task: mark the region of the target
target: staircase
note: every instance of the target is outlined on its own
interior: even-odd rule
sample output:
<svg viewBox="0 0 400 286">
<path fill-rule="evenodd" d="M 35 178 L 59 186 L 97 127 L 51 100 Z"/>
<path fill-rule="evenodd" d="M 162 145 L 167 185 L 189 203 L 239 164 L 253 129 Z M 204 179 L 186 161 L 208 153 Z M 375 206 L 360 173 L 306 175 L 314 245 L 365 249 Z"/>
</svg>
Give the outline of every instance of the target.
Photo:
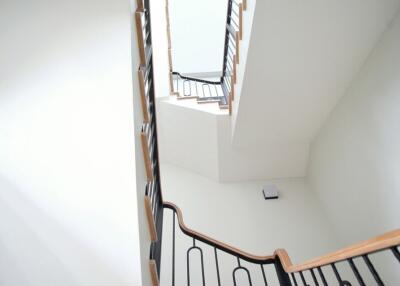
<svg viewBox="0 0 400 286">
<path fill-rule="evenodd" d="M 383 276 L 382 267 L 397 267 L 400 272 L 400 254 L 399 250 L 400 240 L 400 230 L 395 230 L 326 255 L 312 259 L 303 263 L 293 264 L 287 252 L 283 249 L 278 249 L 272 254 L 264 256 L 253 255 L 191 229 L 185 225 L 181 210 L 172 203 L 164 201 L 161 190 L 157 134 L 156 105 L 155 105 L 149 0 L 137 0 L 136 23 L 140 61 L 138 72 L 143 120 L 141 135 L 141 141 L 147 179 L 144 202 L 151 243 L 149 257 L 149 268 L 153 286 L 160 286 L 160 276 L 169 271 L 171 279 L 169 285 L 257 285 L 281 285 L 285 286 L 310 285 L 338 285 L 342 286 L 355 285 L 397 285 L 393 278 Z M 171 93 L 175 93 L 179 97 L 196 97 L 199 102 L 218 100 L 221 106 L 232 103 L 234 91 L 234 67 L 237 63 L 238 55 L 229 50 L 229 45 L 225 45 L 224 76 L 217 82 L 206 81 L 183 76 L 171 71 Z M 190 246 L 184 249 L 186 265 L 185 269 L 177 268 L 176 261 L 182 245 L 176 243 L 177 234 L 186 236 L 191 242 Z M 227 42 L 237 41 L 240 37 L 240 31 L 232 31 L 232 25 L 237 23 L 230 19 L 233 12 L 232 6 L 238 3 L 230 0 L 228 9 Z M 163 229 L 167 215 L 172 219 L 171 245 L 163 245 Z M 171 262 L 161 266 L 162 248 L 170 249 L 167 259 Z M 196 252 L 201 266 L 193 270 L 191 262 Z M 376 257 L 382 253 L 386 255 L 388 261 L 384 263 Z M 208 92 L 206 96 L 199 96 L 198 89 Z M 238 4 L 240 11 L 245 9 L 245 2 Z M 193 84 L 198 87 L 196 93 L 192 89 Z M 174 80 L 178 88 L 172 87 Z M 206 270 L 206 264 L 213 267 Z M 228 58 L 232 60 L 232 66 Z"/>
<path fill-rule="evenodd" d="M 240 42 L 243 36 L 243 13 L 247 7 L 247 0 L 242 0 L 242 3 L 237 0 L 228 0 L 227 16 L 226 25 L 223 63 L 222 72 L 222 76 L 213 81 L 204 79 L 186 76 L 173 70 L 171 34 L 169 11 L 169 2 L 166 0 L 166 9 L 168 44 L 169 74 L 170 80 L 170 94 L 177 97 L 178 100 L 185 99 L 196 99 L 198 104 L 207 103 L 218 103 L 220 108 L 229 110 L 229 114 L 232 115 L 232 102 L 234 99 L 235 86 L 237 79 L 237 64 L 239 64 L 240 53 L 239 52 Z"/>
</svg>

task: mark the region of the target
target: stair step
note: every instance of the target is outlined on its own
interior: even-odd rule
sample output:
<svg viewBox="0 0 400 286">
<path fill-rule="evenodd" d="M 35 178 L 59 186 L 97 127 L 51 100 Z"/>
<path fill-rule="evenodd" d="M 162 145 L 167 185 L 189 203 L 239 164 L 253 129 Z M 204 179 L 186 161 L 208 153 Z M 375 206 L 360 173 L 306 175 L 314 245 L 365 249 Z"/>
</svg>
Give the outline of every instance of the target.
<svg viewBox="0 0 400 286">
<path fill-rule="evenodd" d="M 219 105 L 220 109 L 225 110 L 229 109 L 229 106 L 227 105 Z"/>
<path fill-rule="evenodd" d="M 199 100 L 198 98 L 197 103 L 201 104 L 212 103 L 218 103 L 221 101 L 218 99 L 202 100 Z"/>
<path fill-rule="evenodd" d="M 178 100 L 191 99 L 198 99 L 198 96 L 178 96 L 177 98 Z"/>
</svg>

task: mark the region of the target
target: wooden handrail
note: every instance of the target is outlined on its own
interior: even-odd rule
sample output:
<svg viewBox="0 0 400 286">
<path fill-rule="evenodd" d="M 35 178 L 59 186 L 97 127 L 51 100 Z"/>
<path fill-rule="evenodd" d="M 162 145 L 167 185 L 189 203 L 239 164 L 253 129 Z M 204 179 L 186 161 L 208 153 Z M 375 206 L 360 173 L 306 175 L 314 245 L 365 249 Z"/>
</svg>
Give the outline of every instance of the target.
<svg viewBox="0 0 400 286">
<path fill-rule="evenodd" d="M 147 141 L 148 143 L 147 135 L 145 130 L 144 129 L 141 133 L 141 141 L 142 149 L 145 165 L 147 180 L 149 181 L 153 180 L 152 165 L 151 167 L 152 163 L 151 160 L 149 147 Z"/>
<path fill-rule="evenodd" d="M 174 204 L 170 202 L 163 202 L 164 206 L 173 210 L 176 212 L 180 229 L 186 234 L 197 239 L 215 246 L 220 249 L 229 253 L 234 253 L 239 256 L 249 261 L 256 262 L 263 262 L 267 261 L 270 262 L 274 260 L 274 256 L 272 255 L 262 256 L 258 256 L 250 254 L 244 251 L 234 247 L 228 245 L 228 244 L 221 242 L 203 234 L 193 230 L 187 227 L 184 222 L 182 213 L 181 209 Z"/>
<path fill-rule="evenodd" d="M 143 12 L 142 13 L 139 9 L 135 14 L 136 28 L 138 45 L 139 51 L 140 61 L 140 65 L 146 65 L 145 52 L 144 36 L 143 34 L 141 17 Z"/>
<path fill-rule="evenodd" d="M 240 257 L 254 263 L 270 263 L 278 259 L 279 259 L 284 269 L 288 273 L 293 273 L 319 267 L 344 260 L 364 255 L 400 245 L 400 229 L 394 230 L 371 239 L 346 247 L 342 249 L 307 261 L 303 263 L 293 264 L 286 250 L 284 249 L 277 249 L 273 255 L 260 256 L 251 254 L 205 235 L 187 227 L 184 222 L 182 212 L 176 205 L 170 202 L 164 202 L 164 206 L 173 210 L 176 212 L 180 229 L 186 234 L 197 239 L 221 249 L 227 252 Z"/>
<path fill-rule="evenodd" d="M 236 62 L 237 64 L 241 63 L 239 61 L 239 39 L 240 41 L 239 37 L 239 33 L 238 30 L 235 34 L 235 38 L 236 54 Z"/>
<path fill-rule="evenodd" d="M 143 119 L 144 123 L 148 123 L 150 120 L 150 116 L 148 110 L 148 106 L 146 96 L 145 87 L 145 83 L 144 72 L 142 68 L 140 67 L 139 66 L 138 72 L 138 76 L 140 95 L 141 105 L 142 109 Z"/>
<path fill-rule="evenodd" d="M 157 265 L 155 260 L 150 260 L 149 262 L 149 266 L 151 278 L 152 284 L 154 286 L 159 286 L 160 284 L 160 283 L 157 271 Z"/>
<path fill-rule="evenodd" d="M 279 257 L 286 272 L 290 273 L 302 271 L 330 264 L 336 262 L 372 253 L 392 247 L 400 245 L 400 229 L 396 229 L 379 236 L 372 238 L 328 254 L 306 261 L 306 262 L 293 265 L 287 253 L 284 249 L 279 249 L 275 251 L 275 255 Z"/>
<path fill-rule="evenodd" d="M 147 194 L 144 199 L 145 206 L 145 210 L 148 224 L 150 237 L 151 241 L 154 242 L 158 240 L 157 232 L 155 223 L 154 218 L 152 212 L 151 201 L 149 196 L 148 198 Z"/>
<path fill-rule="evenodd" d="M 239 5 L 239 36 L 240 38 L 238 39 L 242 40 L 243 34 L 243 5 L 241 2 Z"/>
</svg>

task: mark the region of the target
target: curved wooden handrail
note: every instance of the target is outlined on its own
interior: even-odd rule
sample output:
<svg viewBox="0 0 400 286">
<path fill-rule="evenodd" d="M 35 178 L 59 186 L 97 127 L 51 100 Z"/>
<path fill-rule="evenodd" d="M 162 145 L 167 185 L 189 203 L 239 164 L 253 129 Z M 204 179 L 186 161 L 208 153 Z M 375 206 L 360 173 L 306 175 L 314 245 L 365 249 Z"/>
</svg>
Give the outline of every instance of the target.
<svg viewBox="0 0 400 286">
<path fill-rule="evenodd" d="M 230 246 L 227 244 L 214 239 L 210 237 L 193 230 L 187 227 L 184 222 L 182 212 L 179 207 L 174 204 L 170 202 L 164 202 L 164 207 L 171 209 L 176 213 L 178 219 L 178 223 L 180 228 L 185 234 L 210 245 L 214 246 L 219 249 L 241 258 L 250 262 L 259 263 L 265 263 L 263 264 L 274 263 L 275 259 L 274 255 L 260 256 L 250 254 L 244 251 L 234 247 Z"/>
<path fill-rule="evenodd" d="M 309 260 L 303 263 L 293 264 L 286 250 L 284 249 L 277 249 L 272 255 L 260 256 L 251 254 L 205 235 L 189 228 L 185 225 L 181 209 L 171 202 L 164 202 L 164 207 L 171 209 L 176 213 L 178 220 L 179 227 L 185 234 L 233 255 L 241 258 L 250 262 L 261 264 L 266 264 L 273 263 L 279 259 L 284 269 L 288 273 L 292 273 L 306 270 L 331 264 L 332 263 L 364 255 L 400 245 L 400 229 L 394 230 L 373 238 L 350 246 L 328 254 Z"/>
</svg>

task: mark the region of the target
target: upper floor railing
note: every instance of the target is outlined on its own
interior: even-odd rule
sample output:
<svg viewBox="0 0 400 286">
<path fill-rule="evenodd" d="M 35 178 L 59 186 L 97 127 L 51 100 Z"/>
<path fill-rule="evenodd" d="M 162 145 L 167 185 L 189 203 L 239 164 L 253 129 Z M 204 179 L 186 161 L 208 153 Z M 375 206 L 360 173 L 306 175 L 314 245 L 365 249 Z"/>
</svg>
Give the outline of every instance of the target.
<svg viewBox="0 0 400 286">
<path fill-rule="evenodd" d="M 173 70 L 172 59 L 172 49 L 168 0 L 166 3 L 167 27 L 169 69 L 170 71 L 170 93 L 177 96 L 178 99 L 191 99 L 196 98 L 199 103 L 203 103 L 218 102 L 221 109 L 228 109 L 230 115 L 232 112 L 232 105 L 235 94 L 235 85 L 237 81 L 237 65 L 239 62 L 239 46 L 243 33 L 243 11 L 245 11 L 247 6 L 247 0 L 228 0 L 224 48 L 223 64 L 221 74 L 217 80 L 209 80 L 204 78 L 190 77 L 179 73 Z"/>
</svg>

